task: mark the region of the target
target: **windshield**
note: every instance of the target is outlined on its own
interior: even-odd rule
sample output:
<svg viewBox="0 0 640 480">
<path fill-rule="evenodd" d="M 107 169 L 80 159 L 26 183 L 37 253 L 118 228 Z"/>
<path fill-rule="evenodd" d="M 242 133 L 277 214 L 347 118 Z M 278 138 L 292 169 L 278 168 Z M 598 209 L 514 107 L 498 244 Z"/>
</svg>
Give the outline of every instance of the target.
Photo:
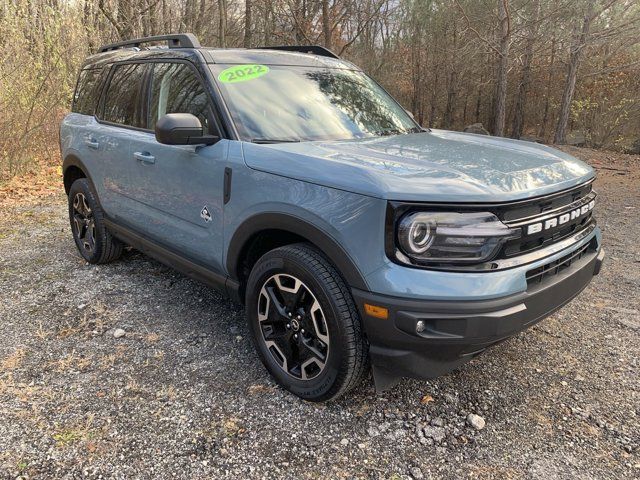
<svg viewBox="0 0 640 480">
<path fill-rule="evenodd" d="M 349 70 L 304 67 L 253 65 L 213 65 L 212 69 L 242 139 L 258 143 L 350 139 L 415 132 L 421 130 L 398 103 L 370 78 L 361 72 Z"/>
</svg>

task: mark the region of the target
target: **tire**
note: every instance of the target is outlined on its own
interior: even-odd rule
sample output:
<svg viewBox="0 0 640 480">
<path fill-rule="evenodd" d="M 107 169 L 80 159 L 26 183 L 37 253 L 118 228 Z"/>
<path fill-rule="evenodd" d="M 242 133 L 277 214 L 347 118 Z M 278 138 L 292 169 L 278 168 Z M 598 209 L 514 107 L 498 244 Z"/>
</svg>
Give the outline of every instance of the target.
<svg viewBox="0 0 640 480">
<path fill-rule="evenodd" d="M 287 390 L 303 399 L 318 402 L 332 400 L 346 393 L 358 384 L 368 370 L 368 349 L 363 337 L 360 318 L 350 292 L 338 271 L 330 263 L 321 252 L 309 245 L 301 243 L 277 248 L 267 253 L 258 260 L 251 272 L 247 283 L 246 298 L 246 314 L 253 341 L 262 362 L 277 382 Z"/>
<path fill-rule="evenodd" d="M 104 213 L 97 200 L 97 196 L 89 180 L 85 178 L 80 178 L 73 183 L 70 189 L 68 198 L 70 223 L 74 240 L 80 254 L 89 264 L 102 264 L 111 262 L 119 258 L 123 249 L 123 244 L 111 235 L 104 223 Z"/>
</svg>

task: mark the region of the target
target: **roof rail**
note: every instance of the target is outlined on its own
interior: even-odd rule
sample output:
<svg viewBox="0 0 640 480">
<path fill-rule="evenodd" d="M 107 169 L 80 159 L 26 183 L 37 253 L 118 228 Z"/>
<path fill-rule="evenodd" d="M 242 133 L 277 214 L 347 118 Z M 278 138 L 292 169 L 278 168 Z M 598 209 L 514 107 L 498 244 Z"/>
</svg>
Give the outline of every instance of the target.
<svg viewBox="0 0 640 480">
<path fill-rule="evenodd" d="M 305 53 L 328 57 L 337 59 L 341 58 L 330 50 L 322 46 L 318 45 L 282 45 L 280 46 L 272 46 L 258 47 L 259 49 L 263 49 L 278 50 L 296 52 Z"/>
<path fill-rule="evenodd" d="M 197 37 L 190 33 L 184 33 L 180 34 L 173 34 L 154 36 L 141 38 L 118 42 L 102 46 L 98 51 L 100 53 L 119 49 L 123 48 L 138 47 L 143 43 L 166 41 L 169 48 L 200 48 L 200 43 Z"/>
</svg>

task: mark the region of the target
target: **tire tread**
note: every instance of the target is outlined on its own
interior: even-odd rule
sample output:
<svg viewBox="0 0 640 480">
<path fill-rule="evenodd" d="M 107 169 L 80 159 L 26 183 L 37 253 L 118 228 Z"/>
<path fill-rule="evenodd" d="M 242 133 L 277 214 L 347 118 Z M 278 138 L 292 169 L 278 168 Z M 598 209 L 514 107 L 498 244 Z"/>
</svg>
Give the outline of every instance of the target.
<svg viewBox="0 0 640 480">
<path fill-rule="evenodd" d="M 311 274 L 324 283 L 332 298 L 339 316 L 338 320 L 344 331 L 344 339 L 346 344 L 344 353 L 345 359 L 337 378 L 332 387 L 320 398 L 314 399 L 318 401 L 333 400 L 347 393 L 359 384 L 369 370 L 368 349 L 363 333 L 359 314 L 349 289 L 339 272 L 320 251 L 310 244 L 302 243 L 288 245 L 274 249 L 263 256 L 277 256 L 286 257 L 304 266 Z"/>
<path fill-rule="evenodd" d="M 96 255 L 89 259 L 82 255 L 89 263 L 96 264 L 104 264 L 112 262 L 118 259 L 122 253 L 124 245 L 109 232 L 104 223 L 104 213 L 97 199 L 97 195 L 90 181 L 86 178 L 81 178 L 74 181 L 69 192 L 69 204 L 71 205 L 73 196 L 78 190 L 85 194 L 90 204 L 93 214 L 97 232 L 96 242 L 99 242 L 99 248 L 97 248 L 95 253 L 100 253 Z"/>
</svg>

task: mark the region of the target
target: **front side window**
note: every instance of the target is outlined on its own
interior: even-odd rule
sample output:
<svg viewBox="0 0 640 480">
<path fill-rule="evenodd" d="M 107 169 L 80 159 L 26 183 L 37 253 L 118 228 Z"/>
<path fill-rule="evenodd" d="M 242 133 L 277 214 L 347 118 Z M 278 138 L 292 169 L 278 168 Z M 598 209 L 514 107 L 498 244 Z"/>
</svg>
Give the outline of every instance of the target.
<svg viewBox="0 0 640 480">
<path fill-rule="evenodd" d="M 73 99 L 72 112 L 88 115 L 93 115 L 96 107 L 100 91 L 100 87 L 102 78 L 102 68 L 95 68 L 91 69 L 83 69 L 80 73 Z"/>
<path fill-rule="evenodd" d="M 103 120 L 118 124 L 142 128 L 145 128 L 140 100 L 142 96 L 144 80 L 146 68 L 146 64 L 142 63 L 140 64 L 126 64 L 116 65 L 105 94 Z"/>
<path fill-rule="evenodd" d="M 149 111 L 149 129 L 154 129 L 158 119 L 169 113 L 190 113 L 199 118 L 205 130 L 210 132 L 210 111 L 208 97 L 199 78 L 188 65 L 181 63 L 155 63 L 153 69 L 150 106 Z"/>
<path fill-rule="evenodd" d="M 303 67 L 252 65 L 247 66 L 246 72 L 241 71 L 243 66 L 213 65 L 212 69 L 243 140 L 258 142 L 329 140 L 361 138 L 414 132 L 420 129 L 399 104 L 369 77 L 358 71 L 338 69 Z M 254 73 L 260 68 L 259 74 Z"/>
</svg>

